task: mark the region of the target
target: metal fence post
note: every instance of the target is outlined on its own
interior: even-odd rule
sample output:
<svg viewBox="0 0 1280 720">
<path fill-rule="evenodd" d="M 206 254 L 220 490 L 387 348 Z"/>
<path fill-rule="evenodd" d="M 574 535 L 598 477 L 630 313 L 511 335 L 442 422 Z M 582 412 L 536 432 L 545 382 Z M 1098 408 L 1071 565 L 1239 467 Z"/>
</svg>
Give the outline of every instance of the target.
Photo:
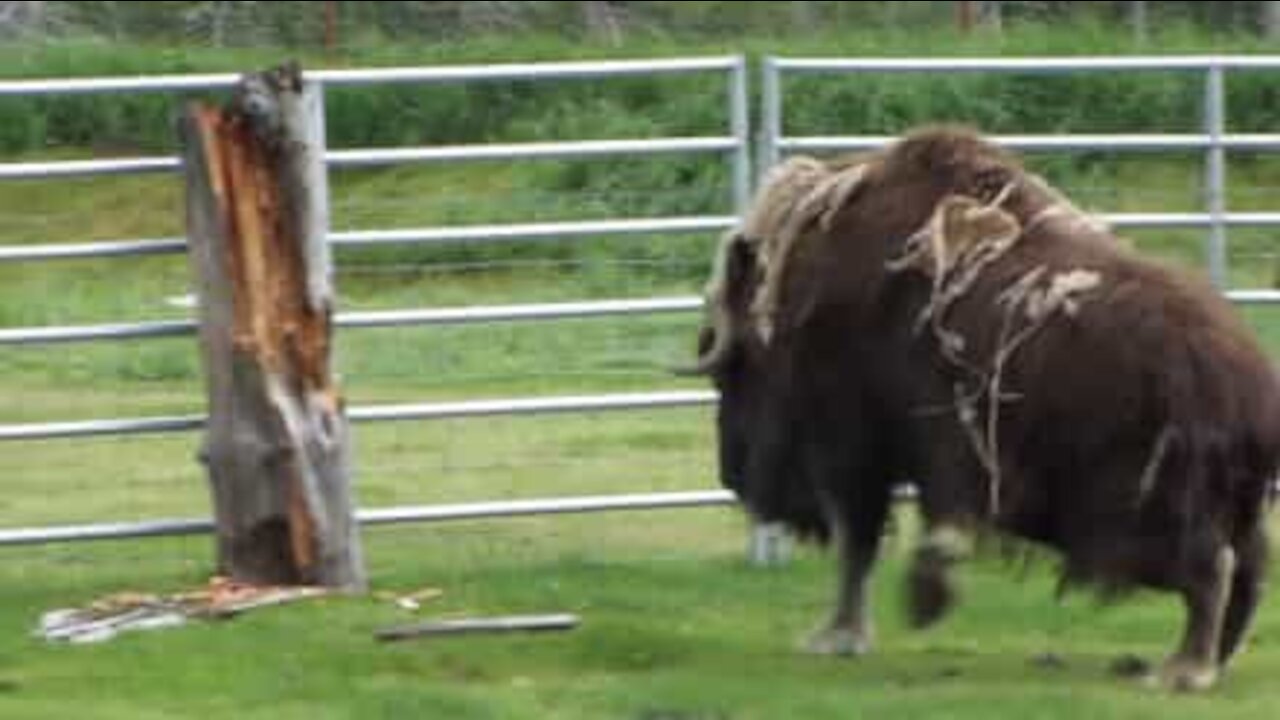
<svg viewBox="0 0 1280 720">
<path fill-rule="evenodd" d="M 749 203 L 752 190 L 751 171 L 751 134 L 749 112 L 749 97 L 746 59 L 740 56 L 731 70 L 729 93 L 729 112 L 731 127 L 731 135 L 735 143 L 731 158 L 732 165 L 733 205 L 735 214 L 740 217 Z"/>
<path fill-rule="evenodd" d="M 762 175 L 779 160 L 782 108 L 780 71 L 776 58 L 771 56 L 763 58 L 762 69 L 761 104 L 762 120 L 760 130 L 758 169 L 758 175 Z"/>
<path fill-rule="evenodd" d="M 772 56 L 763 59 L 762 74 L 761 121 L 756 178 L 757 182 L 778 160 L 779 142 L 781 131 L 781 102 L 778 69 Z M 786 562 L 790 555 L 790 544 L 784 527 L 779 524 L 753 523 L 749 537 L 748 556 L 751 563 L 758 566 L 780 565 Z"/>
<path fill-rule="evenodd" d="M 1227 233 L 1225 221 L 1226 205 L 1226 163 L 1223 136 L 1225 132 L 1225 82 L 1223 65 L 1215 62 L 1207 68 L 1205 79 L 1204 114 L 1204 127 L 1208 142 L 1205 159 L 1205 195 L 1206 209 L 1209 216 L 1209 230 L 1206 241 L 1207 266 L 1210 278 L 1221 291 L 1230 286 L 1227 250 Z"/>
</svg>

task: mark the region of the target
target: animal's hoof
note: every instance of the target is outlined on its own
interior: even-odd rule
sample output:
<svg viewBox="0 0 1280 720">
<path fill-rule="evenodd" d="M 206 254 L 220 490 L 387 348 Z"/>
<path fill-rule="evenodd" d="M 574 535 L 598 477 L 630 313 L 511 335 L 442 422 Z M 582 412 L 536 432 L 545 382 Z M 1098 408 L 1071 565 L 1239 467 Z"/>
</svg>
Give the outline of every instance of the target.
<svg viewBox="0 0 1280 720">
<path fill-rule="evenodd" d="M 1153 672 L 1152 664 L 1145 659 L 1134 655 L 1124 655 L 1113 661 L 1109 667 L 1111 673 L 1117 676 L 1125 678 L 1147 678 L 1152 676 Z"/>
<path fill-rule="evenodd" d="M 1031 664 L 1039 668 L 1049 670 L 1060 670 L 1067 667 L 1067 661 L 1059 654 L 1052 652 L 1047 652 L 1034 656 L 1031 660 Z"/>
<path fill-rule="evenodd" d="M 849 657 L 864 655 L 870 651 L 872 644 L 870 633 L 842 627 L 824 628 L 812 636 L 804 643 L 803 650 L 808 653 L 818 655 Z"/>
<path fill-rule="evenodd" d="M 909 596 L 908 603 L 910 624 L 916 628 L 926 627 L 940 620 L 955 602 L 957 593 L 949 573 L 950 560 L 933 548 L 926 547 L 919 551 L 911 569 L 909 577 Z"/>
<path fill-rule="evenodd" d="M 1174 658 L 1167 662 L 1162 668 L 1158 679 L 1161 686 L 1176 692 L 1201 692 L 1211 689 L 1216 683 L 1218 676 L 1218 669 L 1212 664 L 1197 662 Z"/>
</svg>

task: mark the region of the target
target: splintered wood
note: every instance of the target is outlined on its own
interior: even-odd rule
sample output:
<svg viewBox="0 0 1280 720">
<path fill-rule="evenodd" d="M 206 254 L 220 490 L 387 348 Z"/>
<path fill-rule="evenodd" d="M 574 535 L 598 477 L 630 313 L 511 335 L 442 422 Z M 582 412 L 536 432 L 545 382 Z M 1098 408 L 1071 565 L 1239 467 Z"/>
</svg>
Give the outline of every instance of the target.
<svg viewBox="0 0 1280 720">
<path fill-rule="evenodd" d="M 324 596 L 330 592 L 327 588 L 266 586 L 248 585 L 221 576 L 212 578 L 207 587 L 192 591 L 166 595 L 136 592 L 122 592 L 103 597 L 82 608 L 52 610 L 42 616 L 37 633 L 47 640 L 82 644 L 108 640 L 124 632 L 159 629 L 184 625 L 190 618 L 209 619 L 227 618 L 254 609 Z"/>
<path fill-rule="evenodd" d="M 365 576 L 350 492 L 350 450 L 344 404 L 330 367 L 333 299 L 327 241 L 327 192 L 318 94 L 295 67 L 247 76 L 227 108 L 192 105 L 183 120 L 190 267 L 199 296 L 200 335 L 208 388 L 209 419 L 203 452 L 214 494 L 220 572 L 247 583 L 364 587 Z"/>
</svg>

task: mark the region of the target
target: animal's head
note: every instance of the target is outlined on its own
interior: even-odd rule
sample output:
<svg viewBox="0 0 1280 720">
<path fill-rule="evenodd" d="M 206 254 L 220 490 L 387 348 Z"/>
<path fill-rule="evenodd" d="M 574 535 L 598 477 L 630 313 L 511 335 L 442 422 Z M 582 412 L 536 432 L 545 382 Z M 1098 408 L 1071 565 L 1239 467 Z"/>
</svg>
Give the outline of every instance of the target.
<svg viewBox="0 0 1280 720">
<path fill-rule="evenodd" d="M 770 173 L 739 226 L 724 235 L 706 291 L 706 321 L 699 334 L 697 372 L 709 377 L 720 394 L 717 422 L 721 482 L 736 493 L 753 512 L 767 519 L 788 521 L 802 531 L 824 534 L 825 525 L 803 472 L 805 405 L 803 391 L 792 371 L 798 349 L 778 324 L 778 285 L 788 274 L 792 248 L 808 233 L 828 227 L 832 212 L 857 191 L 861 170 L 857 164 L 829 165 L 804 156 L 783 162 Z"/>
</svg>

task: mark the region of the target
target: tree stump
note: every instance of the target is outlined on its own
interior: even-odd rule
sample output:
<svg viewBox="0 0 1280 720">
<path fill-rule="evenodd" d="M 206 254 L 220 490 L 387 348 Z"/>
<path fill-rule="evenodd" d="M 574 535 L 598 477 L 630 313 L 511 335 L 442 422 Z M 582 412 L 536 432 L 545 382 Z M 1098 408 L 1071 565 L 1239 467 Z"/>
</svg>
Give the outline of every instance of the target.
<svg viewBox="0 0 1280 720">
<path fill-rule="evenodd" d="M 181 121 L 190 266 L 199 302 L 200 342 L 207 383 L 209 419 L 201 458 L 207 469 L 215 510 L 219 572 L 239 582 L 317 585 L 364 589 L 366 580 L 350 486 L 351 459 L 349 426 L 343 399 L 333 375 L 331 334 L 334 299 L 327 235 L 329 219 L 322 100 L 318 87 L 304 81 L 296 65 L 246 76 L 225 108 L 193 103 L 186 108 Z"/>
</svg>

